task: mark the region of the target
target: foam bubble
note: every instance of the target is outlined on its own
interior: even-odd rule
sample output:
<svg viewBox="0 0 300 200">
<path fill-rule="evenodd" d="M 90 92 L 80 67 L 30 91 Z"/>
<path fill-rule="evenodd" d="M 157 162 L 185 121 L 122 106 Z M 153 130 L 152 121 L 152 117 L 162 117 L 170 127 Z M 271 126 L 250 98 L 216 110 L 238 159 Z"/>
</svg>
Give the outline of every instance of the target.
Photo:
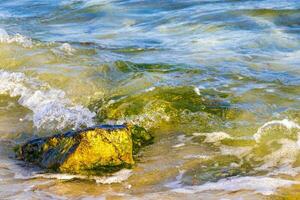
<svg viewBox="0 0 300 200">
<path fill-rule="evenodd" d="M 31 39 L 24 36 L 20 34 L 16 34 L 12 36 L 9 35 L 5 30 L 0 28 L 0 43 L 6 43 L 10 44 L 11 43 L 16 43 L 20 44 L 24 47 L 31 48 L 33 46 L 32 41 Z"/>
<path fill-rule="evenodd" d="M 64 91 L 50 88 L 50 87 L 36 80 L 28 78 L 22 73 L 10 72 L 0 70 L 0 94 L 7 94 L 13 97 L 20 97 L 18 101 L 19 104 L 30 109 L 33 113 L 32 119 L 35 127 L 39 129 L 60 130 L 70 126 L 76 129 L 82 126 L 93 126 L 94 124 L 93 118 L 95 114 L 84 107 L 80 105 L 74 105 L 65 95 Z"/>
<path fill-rule="evenodd" d="M 254 177 L 235 177 L 227 179 L 222 179 L 215 183 L 209 182 L 202 185 L 196 186 L 190 186 L 179 188 L 173 189 L 174 192 L 183 193 L 196 193 L 211 190 L 220 190 L 231 191 L 250 190 L 265 195 L 270 195 L 276 192 L 277 188 L 290 186 L 294 184 L 300 184 L 300 182 L 296 181 L 288 180 L 277 178 L 265 177 L 258 176 Z"/>
</svg>

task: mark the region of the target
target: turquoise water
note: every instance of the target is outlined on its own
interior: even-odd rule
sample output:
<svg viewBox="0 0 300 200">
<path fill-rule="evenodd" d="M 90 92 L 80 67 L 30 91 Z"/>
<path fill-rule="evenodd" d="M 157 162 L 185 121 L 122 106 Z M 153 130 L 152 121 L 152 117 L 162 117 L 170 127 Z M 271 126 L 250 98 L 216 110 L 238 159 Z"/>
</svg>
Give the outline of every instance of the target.
<svg viewBox="0 0 300 200">
<path fill-rule="evenodd" d="M 39 1 L 25 0 L 1 0 L 0 5 L 0 195 L 3 199 L 207 199 L 267 199 L 287 199 L 299 196 L 300 166 L 299 146 L 300 134 L 300 4 L 298 0 L 198 0 L 180 1 L 170 0 L 160 1 L 60 0 Z M 23 142 L 32 137 L 49 135 L 71 129 L 76 129 L 102 123 L 118 123 L 129 122 L 145 126 L 155 137 L 155 143 L 141 151 L 137 164 L 131 171 L 120 172 L 112 182 L 111 177 L 90 179 L 50 174 L 44 174 L 31 166 L 25 166 L 14 159 L 12 149 L 15 144 Z"/>
</svg>

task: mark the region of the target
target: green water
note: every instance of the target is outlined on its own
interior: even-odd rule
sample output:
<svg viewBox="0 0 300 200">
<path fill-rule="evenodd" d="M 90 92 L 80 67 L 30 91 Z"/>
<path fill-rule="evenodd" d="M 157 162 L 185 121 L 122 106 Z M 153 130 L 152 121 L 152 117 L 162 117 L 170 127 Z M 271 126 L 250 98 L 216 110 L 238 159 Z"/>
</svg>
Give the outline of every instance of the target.
<svg viewBox="0 0 300 200">
<path fill-rule="evenodd" d="M 18 1 L 2 0 L 0 4 L 0 199 L 294 199 L 299 199 L 300 171 L 300 67 L 300 3 L 295 0 L 282 1 L 266 0 L 159 1 L 53 0 L 47 2 L 26 0 Z M 112 182 L 111 177 L 79 178 L 56 174 L 44 174 L 38 169 L 15 160 L 12 147 L 33 137 L 42 136 L 104 123 L 118 124 L 129 122 L 143 126 L 155 136 L 154 144 L 146 147 L 137 156 L 137 162 L 133 169 L 116 175 Z"/>
</svg>

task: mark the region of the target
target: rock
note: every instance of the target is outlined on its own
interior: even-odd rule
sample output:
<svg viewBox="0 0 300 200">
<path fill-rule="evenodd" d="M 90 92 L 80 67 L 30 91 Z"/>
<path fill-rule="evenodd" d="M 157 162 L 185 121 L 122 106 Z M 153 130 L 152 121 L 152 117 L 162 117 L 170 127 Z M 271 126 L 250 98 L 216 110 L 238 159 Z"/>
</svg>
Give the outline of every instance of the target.
<svg viewBox="0 0 300 200">
<path fill-rule="evenodd" d="M 17 157 L 24 161 L 38 165 L 43 168 L 56 172 L 92 175 L 98 175 L 109 172 L 114 172 L 124 168 L 129 168 L 134 164 L 133 155 L 133 149 L 135 153 L 143 146 L 152 143 L 153 138 L 145 129 L 136 126 L 120 125 L 102 125 L 79 131 L 73 131 L 48 137 L 40 138 L 29 141 L 17 148 Z"/>
<path fill-rule="evenodd" d="M 155 132 L 158 127 L 159 131 L 163 128 L 168 131 L 177 132 L 184 130 L 185 133 L 190 134 L 194 132 L 212 131 L 221 127 L 216 127 L 222 125 L 223 121 L 229 121 L 237 119 L 242 114 L 241 110 L 231 105 L 229 94 L 224 93 L 207 89 L 202 89 L 200 94 L 193 86 L 161 86 L 159 87 L 154 87 L 139 93 L 131 94 L 119 94 L 115 96 L 109 96 L 109 98 L 102 98 L 94 101 L 90 104 L 91 110 L 97 110 L 97 117 L 98 121 L 115 120 L 123 120 L 132 122 Z"/>
</svg>

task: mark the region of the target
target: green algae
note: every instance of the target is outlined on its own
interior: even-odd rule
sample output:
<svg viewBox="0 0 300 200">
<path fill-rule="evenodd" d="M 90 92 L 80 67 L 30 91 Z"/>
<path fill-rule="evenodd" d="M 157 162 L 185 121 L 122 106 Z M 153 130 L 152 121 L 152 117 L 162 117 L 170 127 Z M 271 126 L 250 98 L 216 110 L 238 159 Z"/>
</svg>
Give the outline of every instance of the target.
<svg viewBox="0 0 300 200">
<path fill-rule="evenodd" d="M 206 136 L 204 135 L 200 135 L 198 136 L 194 136 L 191 141 L 195 143 L 199 143 L 199 144 L 204 142 L 206 138 Z"/>
<path fill-rule="evenodd" d="M 133 144 L 133 154 L 139 153 L 137 152 L 143 147 L 147 145 L 149 145 L 153 143 L 154 137 L 142 127 L 140 127 L 136 125 L 133 125 L 131 129 Z"/>
<path fill-rule="evenodd" d="M 160 63 L 156 64 L 140 63 L 135 63 L 127 61 L 117 61 L 113 63 L 115 64 L 114 65 L 118 71 L 125 73 L 142 71 L 155 72 L 169 72 L 176 69 L 175 68 L 175 67 L 171 65 Z"/>
<path fill-rule="evenodd" d="M 173 130 L 187 130 L 185 131 L 210 130 L 216 128 L 224 121 L 236 118 L 240 112 L 239 110 L 231 106 L 227 99 L 228 95 L 224 93 L 219 93 L 208 90 L 203 90 L 200 95 L 195 92 L 193 86 L 178 86 L 174 87 L 168 86 L 164 86 L 128 96 L 117 96 L 99 100 L 99 103 L 94 104 L 98 106 L 97 117 L 100 122 L 107 120 L 115 120 L 124 119 L 140 125 L 148 129 L 160 127 L 172 126 Z"/>
<path fill-rule="evenodd" d="M 254 146 L 256 144 L 255 140 L 251 139 L 235 139 L 228 138 L 221 140 L 221 142 L 220 143 L 224 145 L 236 147 L 241 147 Z"/>
<path fill-rule="evenodd" d="M 128 54 L 128 53 L 132 54 L 141 53 L 152 51 L 156 51 L 158 49 L 152 48 L 144 48 L 132 47 L 128 47 L 126 48 L 120 48 L 113 50 L 113 52 L 120 53 Z"/>
</svg>

